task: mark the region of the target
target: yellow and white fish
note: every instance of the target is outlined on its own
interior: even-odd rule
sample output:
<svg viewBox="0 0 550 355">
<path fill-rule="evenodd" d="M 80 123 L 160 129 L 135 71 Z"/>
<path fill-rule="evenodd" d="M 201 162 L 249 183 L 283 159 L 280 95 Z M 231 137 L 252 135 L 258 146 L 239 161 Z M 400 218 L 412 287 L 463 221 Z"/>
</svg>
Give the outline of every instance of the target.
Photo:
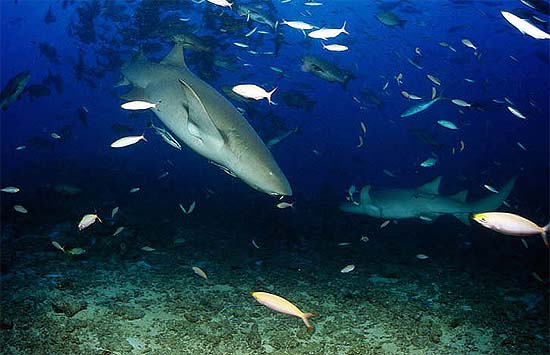
<svg viewBox="0 0 550 355">
<path fill-rule="evenodd" d="M 546 246 L 548 245 L 547 235 L 550 229 L 550 223 L 543 227 L 539 226 L 533 222 L 525 218 L 515 214 L 502 212 L 488 212 L 475 214 L 471 218 L 485 227 L 506 235 L 517 236 L 527 236 L 540 234 Z"/>
<path fill-rule="evenodd" d="M 287 300 L 279 296 L 272 294 L 264 292 L 253 292 L 252 295 L 259 303 L 277 312 L 293 316 L 300 318 L 304 322 L 306 326 L 309 331 L 313 330 L 313 328 L 309 322 L 308 318 L 315 315 L 315 313 L 304 313 L 298 308 L 293 304 Z"/>
</svg>

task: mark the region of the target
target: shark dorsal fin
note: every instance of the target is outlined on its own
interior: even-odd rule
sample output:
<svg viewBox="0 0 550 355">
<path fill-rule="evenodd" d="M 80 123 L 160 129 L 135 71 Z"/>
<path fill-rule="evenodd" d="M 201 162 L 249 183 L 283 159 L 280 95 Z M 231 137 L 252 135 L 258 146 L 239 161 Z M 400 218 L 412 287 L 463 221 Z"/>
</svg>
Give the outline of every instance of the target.
<svg viewBox="0 0 550 355">
<path fill-rule="evenodd" d="M 454 195 L 450 196 L 450 198 L 457 201 L 462 203 L 466 203 L 466 199 L 468 192 L 467 190 L 464 190 L 459 192 Z"/>
<path fill-rule="evenodd" d="M 186 65 L 184 59 L 183 52 L 183 48 L 182 44 L 178 43 L 177 42 L 172 49 L 160 63 L 166 65 L 181 66 L 185 67 Z"/>
<path fill-rule="evenodd" d="M 438 176 L 433 180 L 421 186 L 416 190 L 418 190 L 422 192 L 430 194 L 435 194 L 433 195 L 439 194 L 439 188 L 442 176 Z"/>
<path fill-rule="evenodd" d="M 360 203 L 363 204 L 372 204 L 372 201 L 370 195 L 370 190 L 371 186 L 369 185 L 367 185 L 363 187 L 360 192 Z"/>
<path fill-rule="evenodd" d="M 183 80 L 179 79 L 183 91 L 186 96 L 186 100 L 188 113 L 188 121 L 187 126 L 190 134 L 201 140 L 207 137 L 212 143 L 224 144 L 224 140 L 218 129 L 213 122 L 202 101 L 193 88 Z"/>
<path fill-rule="evenodd" d="M 139 87 L 133 87 L 130 91 L 125 94 L 121 95 L 121 99 L 129 101 L 148 101 L 144 89 Z"/>
</svg>

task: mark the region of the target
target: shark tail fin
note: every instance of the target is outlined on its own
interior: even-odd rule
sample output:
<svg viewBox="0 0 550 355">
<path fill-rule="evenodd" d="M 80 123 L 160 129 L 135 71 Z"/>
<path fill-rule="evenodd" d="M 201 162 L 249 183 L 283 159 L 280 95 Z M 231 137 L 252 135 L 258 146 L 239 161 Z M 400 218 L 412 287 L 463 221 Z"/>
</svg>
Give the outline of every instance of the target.
<svg viewBox="0 0 550 355">
<path fill-rule="evenodd" d="M 477 213 L 497 210 L 508 197 L 512 190 L 516 181 L 518 176 L 517 175 L 512 178 L 501 188 L 497 194 L 492 194 L 492 195 L 473 203 L 470 212 Z"/>
</svg>

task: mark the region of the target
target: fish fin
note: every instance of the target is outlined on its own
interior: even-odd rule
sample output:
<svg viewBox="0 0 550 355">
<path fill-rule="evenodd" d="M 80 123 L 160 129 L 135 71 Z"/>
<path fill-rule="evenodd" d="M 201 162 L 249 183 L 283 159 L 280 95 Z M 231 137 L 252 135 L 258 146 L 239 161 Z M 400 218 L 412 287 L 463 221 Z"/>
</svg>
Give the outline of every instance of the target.
<svg viewBox="0 0 550 355">
<path fill-rule="evenodd" d="M 166 65 L 181 66 L 186 67 L 186 63 L 185 62 L 183 52 L 183 45 L 180 43 L 176 43 L 172 49 L 160 63 Z"/>
<path fill-rule="evenodd" d="M 306 326 L 308 330 L 309 331 L 313 331 L 313 327 L 309 322 L 308 318 L 313 317 L 311 316 L 316 316 L 316 313 L 314 312 L 311 312 L 307 313 L 303 313 L 302 318 L 302 319 Z"/>
<path fill-rule="evenodd" d="M 209 140 L 213 140 L 221 145 L 224 145 L 224 140 L 220 132 L 213 122 L 205 107 L 197 93 L 183 80 L 179 79 L 183 91 L 188 99 L 183 102 L 187 102 L 188 120 L 187 124 L 190 134 L 203 141 L 203 135 L 209 137 Z"/>
<path fill-rule="evenodd" d="M 121 99 L 129 101 L 147 101 L 146 95 L 144 89 L 140 87 L 133 87 L 130 91 L 120 97 Z"/>
<path fill-rule="evenodd" d="M 439 188 L 442 177 L 438 176 L 433 180 L 417 188 L 417 190 L 430 194 L 434 194 L 435 195 L 439 194 Z"/>
<path fill-rule="evenodd" d="M 372 200 L 370 196 L 370 191 L 371 187 L 370 185 L 366 185 L 361 189 L 360 196 L 360 203 L 363 204 L 372 204 Z"/>
<path fill-rule="evenodd" d="M 547 247 L 549 246 L 547 237 L 548 233 L 550 230 L 550 223 L 547 224 L 547 225 L 543 227 L 543 233 L 542 231 L 541 236 L 544 242 Z"/>
<path fill-rule="evenodd" d="M 450 198 L 454 200 L 462 203 L 466 203 L 466 199 L 468 192 L 468 190 L 463 190 L 454 195 L 450 196 Z"/>
<path fill-rule="evenodd" d="M 471 225 L 470 220 L 469 214 L 467 213 L 454 213 L 456 214 L 452 214 L 463 223 L 468 226 Z"/>
<path fill-rule="evenodd" d="M 125 77 L 123 77 L 120 81 L 116 83 L 113 87 L 117 87 L 129 85 L 131 84 L 127 78 Z"/>
</svg>

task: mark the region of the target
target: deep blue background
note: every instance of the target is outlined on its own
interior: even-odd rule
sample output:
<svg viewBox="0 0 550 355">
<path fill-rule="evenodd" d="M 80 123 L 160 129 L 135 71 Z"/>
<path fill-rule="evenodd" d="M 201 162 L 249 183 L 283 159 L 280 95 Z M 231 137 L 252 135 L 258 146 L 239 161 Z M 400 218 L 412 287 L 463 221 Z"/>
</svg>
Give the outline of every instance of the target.
<svg viewBox="0 0 550 355">
<path fill-rule="evenodd" d="M 439 175 L 444 175 L 442 189 L 445 194 L 468 188 L 473 198 L 486 195 L 483 184 L 499 187 L 516 172 L 521 174 L 510 200 L 516 212 L 544 224 L 548 218 L 549 174 L 549 41 L 536 40 L 521 34 L 504 20 L 499 11 L 522 7 L 521 1 L 461 2 L 428 1 L 403 3 L 392 10 L 407 22 L 403 27 L 387 27 L 376 20 L 377 6 L 389 2 L 351 1 L 326 1 L 321 7 L 309 7 L 294 1 L 276 5 L 279 19 L 302 20 L 319 26 L 340 27 L 345 19 L 350 36 L 343 35 L 330 42 L 349 45 L 349 52 L 332 53 L 322 49 L 320 43 L 286 26 L 281 27 L 286 42 L 279 56 L 253 55 L 230 44 L 235 41 L 244 42 L 248 27 L 235 33 L 220 35 L 216 29 L 202 27 L 203 11 L 214 6 L 208 3 L 184 5 L 178 15 L 191 18 L 200 35 L 214 35 L 225 47 L 219 55 L 234 54 L 253 65 L 234 72 L 219 69 L 219 78 L 210 82 L 215 88 L 251 81 L 266 88 L 279 87 L 273 98 L 280 105 L 268 107 L 266 100 L 252 103 L 250 107 L 281 117 L 288 129 L 299 126 L 301 131 L 274 148 L 272 152 L 293 186 L 298 208 L 335 207 L 341 201 L 348 186 L 370 184 L 376 187 L 417 186 Z M 113 204 L 138 204 L 154 213 L 169 211 L 177 213 L 177 203 L 198 200 L 198 209 L 205 205 L 221 214 L 229 207 L 250 210 L 253 202 L 272 209 L 273 201 L 225 174 L 185 147 L 180 153 L 149 132 L 150 142 L 114 151 L 108 145 L 119 137 L 109 129 L 116 122 L 132 126 L 140 134 L 153 114 L 146 111 L 133 115 L 119 108 L 121 90 L 112 87 L 121 77 L 116 70 L 96 79 L 97 89 L 76 81 L 73 72 L 80 48 L 84 51 L 87 65 L 93 69 L 98 50 L 116 35 L 117 30 L 131 25 L 131 20 L 113 24 L 100 16 L 95 23 L 98 42 L 87 44 L 66 33 L 71 20 L 77 22 L 76 8 L 83 3 L 79 2 L 62 11 L 60 1 L 1 1 L 0 5 L 1 27 L 1 85 L 21 71 L 29 70 L 33 73 L 29 84 L 38 84 L 49 71 L 63 75 L 65 91 L 31 101 L 26 94 L 1 115 L 1 185 L 16 185 L 23 189 L 18 195 L 2 195 L 3 216 L 14 214 L 10 205 L 21 202 L 34 213 L 49 204 L 39 193 L 58 183 L 69 183 L 85 189 L 88 195 L 80 201 L 80 210 L 58 211 L 57 218 L 75 217 L 94 208 L 109 210 Z M 486 112 L 466 108 L 461 116 L 458 107 L 447 101 L 441 101 L 425 112 L 408 118 L 399 118 L 400 113 L 416 102 L 402 98 L 401 89 L 429 99 L 432 83 L 425 77 L 429 72 L 442 80 L 443 96 L 488 104 Z M 346 89 L 300 70 L 302 55 L 314 54 L 335 62 L 355 74 Z M 430 156 L 432 148 L 416 139 L 410 132 L 413 127 L 431 132 L 443 145 L 437 166 L 423 169 L 418 164 Z M 311 112 L 286 107 L 277 96 L 285 90 L 301 90 L 317 102 Z M 61 64 L 52 64 L 40 54 L 36 42 L 48 42 L 57 49 Z M 282 132 L 263 125 L 260 118 L 251 116 L 250 121 L 265 141 Z M 496 105 L 490 100 L 508 97 L 528 119 L 520 120 L 507 111 L 505 105 Z M 262 35 L 250 36 L 251 50 L 273 51 L 272 37 L 267 34 L 263 44 L 254 41 Z M 360 93 L 363 88 L 371 89 L 385 104 L 383 108 L 368 105 Z M 49 134 L 68 124 L 72 126 L 72 136 L 61 142 L 51 139 Z M 37 136 L 52 140 L 52 148 L 41 148 L 27 144 L 27 139 Z M 75 111 L 84 104 L 89 110 L 88 128 L 80 124 Z M 356 149 L 361 121 L 366 124 L 368 131 L 363 149 Z M 460 43 L 461 38 L 469 38 L 483 54 L 478 61 L 471 50 Z M 135 46 L 116 43 L 107 46 L 123 53 L 127 60 Z M 461 128 L 457 131 L 446 130 L 435 123 L 441 119 L 451 120 Z M 42 20 L 50 4 L 58 20 L 48 25 Z M 165 49 L 153 55 L 157 60 L 170 49 L 170 41 L 157 39 Z M 205 199 L 206 188 L 214 190 L 218 199 L 210 205 Z M 134 16 L 137 2 L 124 3 L 126 15 Z M 465 151 L 451 155 L 451 147 L 458 147 L 460 139 L 465 142 Z M 289 77 L 280 78 L 269 66 L 281 67 Z M 407 57 L 416 60 L 424 69 L 419 71 L 407 62 Z M 399 87 L 393 77 L 403 72 L 405 83 Z M 128 190 L 136 185 L 143 189 L 139 194 L 129 195 Z M 449 43 L 457 53 L 437 44 L 443 41 Z M 157 177 L 164 171 L 171 172 L 167 178 L 159 181 Z M 394 173 L 396 179 L 383 174 L 384 168 Z M 28 146 L 26 150 L 16 152 L 15 147 L 24 144 Z M 421 59 L 414 54 L 415 46 L 423 52 Z M 529 150 L 524 152 L 516 145 L 518 140 Z M 361 109 L 353 96 L 362 101 L 366 109 Z M 311 11 L 312 16 L 303 17 L 300 12 Z M 546 54 L 546 62 L 535 52 Z M 385 93 L 381 89 L 387 81 L 389 85 Z M 258 29 L 269 30 L 266 26 L 258 25 Z M 464 78 L 474 79 L 475 83 L 466 82 Z"/>
</svg>

